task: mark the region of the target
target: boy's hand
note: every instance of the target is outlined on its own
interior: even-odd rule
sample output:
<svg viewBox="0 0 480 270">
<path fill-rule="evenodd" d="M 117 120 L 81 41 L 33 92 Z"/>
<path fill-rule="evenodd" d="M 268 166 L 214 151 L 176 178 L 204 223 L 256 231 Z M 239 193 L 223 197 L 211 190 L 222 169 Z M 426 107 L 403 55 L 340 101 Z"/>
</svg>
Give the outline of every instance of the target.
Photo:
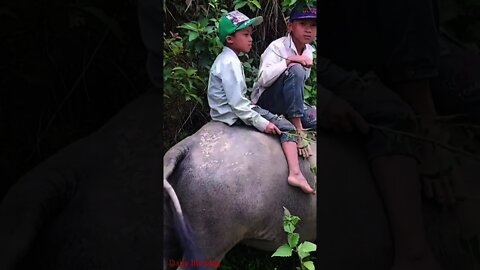
<svg viewBox="0 0 480 270">
<path fill-rule="evenodd" d="M 287 66 L 289 67 L 297 63 L 307 68 L 311 68 L 313 65 L 313 59 L 308 58 L 307 56 L 301 55 L 292 55 L 287 58 Z"/>
<path fill-rule="evenodd" d="M 279 130 L 277 126 L 276 126 L 272 123 L 270 122 L 265 129 L 264 132 L 268 134 L 276 134 L 281 135 L 281 131 Z"/>
<path fill-rule="evenodd" d="M 305 56 L 302 65 L 307 68 L 311 68 L 313 65 L 313 59 L 311 59 Z"/>
</svg>

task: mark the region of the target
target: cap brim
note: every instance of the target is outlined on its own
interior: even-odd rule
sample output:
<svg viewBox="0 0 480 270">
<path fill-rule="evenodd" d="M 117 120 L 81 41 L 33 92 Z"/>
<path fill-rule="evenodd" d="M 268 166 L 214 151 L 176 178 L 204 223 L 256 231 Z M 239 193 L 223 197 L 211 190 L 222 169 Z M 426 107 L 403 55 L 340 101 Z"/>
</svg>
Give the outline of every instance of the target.
<svg viewBox="0 0 480 270">
<path fill-rule="evenodd" d="M 236 31 L 241 30 L 249 26 L 256 26 L 262 23 L 263 22 L 263 18 L 262 16 L 258 16 L 258 17 L 253 18 L 246 21 L 236 28 Z"/>
<path fill-rule="evenodd" d="M 318 17 L 314 16 L 304 16 L 300 17 L 297 17 L 291 20 L 295 20 L 310 19 L 315 19 Z"/>
</svg>

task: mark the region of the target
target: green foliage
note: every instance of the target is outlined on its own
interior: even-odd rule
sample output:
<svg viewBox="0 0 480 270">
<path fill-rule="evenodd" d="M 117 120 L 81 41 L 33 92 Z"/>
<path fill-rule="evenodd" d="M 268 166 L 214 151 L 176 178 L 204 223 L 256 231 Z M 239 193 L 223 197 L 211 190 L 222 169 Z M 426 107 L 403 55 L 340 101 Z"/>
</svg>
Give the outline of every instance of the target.
<svg viewBox="0 0 480 270">
<path fill-rule="evenodd" d="M 206 88 L 206 82 L 198 74 L 198 70 L 192 67 L 191 63 L 184 62 L 183 55 L 185 51 L 184 45 L 181 38 L 177 35 L 172 35 L 171 39 L 164 36 L 165 44 L 168 48 L 164 54 L 163 70 L 164 84 L 164 98 L 168 101 L 173 96 L 180 94 L 183 96 L 185 101 L 189 101 L 194 100 L 203 105 L 203 102 L 199 95 L 201 89 Z"/>
<path fill-rule="evenodd" d="M 289 10 L 294 7 L 297 2 L 297 0 L 283 0 L 282 5 L 282 11 L 285 12 L 288 10 Z"/>
<path fill-rule="evenodd" d="M 297 267 L 297 269 L 306 270 L 314 270 L 315 266 L 311 260 L 308 260 L 310 253 L 316 251 L 316 244 L 306 241 L 299 244 L 300 236 L 299 234 L 294 232 L 297 224 L 301 219 L 297 216 L 291 215 L 288 209 L 284 207 L 283 227 L 285 232 L 287 233 L 288 243 L 281 246 L 276 250 L 272 257 L 291 257 L 293 252 L 296 252 L 299 258 L 300 262 L 300 268 Z"/>
<path fill-rule="evenodd" d="M 234 9 L 237 10 L 238 10 L 245 6 L 248 6 L 251 11 L 254 12 L 261 9 L 261 7 L 260 3 L 256 0 L 235 0 L 234 3 Z"/>
<path fill-rule="evenodd" d="M 247 54 L 243 54 L 243 53 L 239 55 L 240 59 L 241 59 L 244 70 L 246 82 L 247 85 L 253 86 L 254 81 L 257 76 L 258 72 L 257 64 L 258 60 L 258 58 L 255 62 L 256 58 L 252 58 Z"/>
<path fill-rule="evenodd" d="M 305 85 L 304 96 L 305 101 L 309 104 L 312 105 L 317 105 L 317 71 L 316 67 L 317 59 L 316 50 L 313 54 L 314 59 L 313 60 L 313 65 L 311 69 L 310 75 Z M 312 46 L 316 47 L 316 40 Z"/>
<path fill-rule="evenodd" d="M 221 51 L 223 46 L 217 35 L 218 19 L 227 12 L 226 6 L 215 0 L 210 0 L 195 13 L 194 20 L 184 22 L 171 28 L 168 36 L 164 32 L 164 60 L 163 64 L 164 90 L 165 122 L 169 124 L 165 126 L 167 135 L 163 145 L 167 148 L 192 133 L 204 123 L 208 121 L 207 90 L 209 74 L 209 69 L 215 58 Z M 166 14 L 181 14 L 187 12 L 182 5 L 175 3 L 168 3 L 172 6 L 164 6 Z M 188 121 L 197 123 L 198 127 L 190 126 L 191 130 L 185 130 L 185 125 Z M 199 117 L 203 121 L 194 121 L 193 117 Z"/>
<path fill-rule="evenodd" d="M 208 82 L 209 69 L 215 58 L 222 50 L 222 45 L 217 35 L 218 20 L 226 11 L 224 6 L 220 5 L 218 1 L 210 0 L 208 3 L 208 8 L 199 13 L 196 20 L 186 22 L 176 27 L 177 32 L 170 31 L 171 38 L 164 38 L 164 88 L 170 95 L 174 93 L 183 94 L 186 100 L 195 100 L 201 104 L 201 100 L 205 99 Z M 169 76 L 168 72 L 176 71 L 175 75 Z M 181 88 L 179 93 L 179 81 Z M 183 89 L 183 84 L 187 87 Z M 175 69 L 181 67 L 183 69 Z"/>
<path fill-rule="evenodd" d="M 296 6 L 297 4 L 301 5 L 302 4 L 306 4 L 308 7 L 316 5 L 315 4 L 316 0 L 283 0 L 282 5 L 282 11 L 285 12 L 289 11 L 290 10 Z"/>
</svg>

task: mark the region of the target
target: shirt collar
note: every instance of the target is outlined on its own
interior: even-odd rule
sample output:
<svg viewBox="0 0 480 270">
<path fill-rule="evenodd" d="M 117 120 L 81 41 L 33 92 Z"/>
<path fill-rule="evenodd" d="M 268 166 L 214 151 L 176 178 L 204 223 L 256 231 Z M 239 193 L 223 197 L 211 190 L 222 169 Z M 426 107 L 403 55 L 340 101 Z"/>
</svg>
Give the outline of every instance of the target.
<svg viewBox="0 0 480 270">
<path fill-rule="evenodd" d="M 224 46 L 223 48 L 223 52 L 226 53 L 233 55 L 235 55 L 237 58 L 238 56 L 232 49 L 227 46 Z"/>
<path fill-rule="evenodd" d="M 297 54 L 299 54 L 294 43 L 290 34 L 290 32 L 283 41 L 284 45 L 286 48 L 290 48 L 292 50 Z M 309 44 L 305 44 L 306 48 L 305 47 L 304 52 L 306 51 L 312 53 L 315 51 L 314 47 Z"/>
</svg>

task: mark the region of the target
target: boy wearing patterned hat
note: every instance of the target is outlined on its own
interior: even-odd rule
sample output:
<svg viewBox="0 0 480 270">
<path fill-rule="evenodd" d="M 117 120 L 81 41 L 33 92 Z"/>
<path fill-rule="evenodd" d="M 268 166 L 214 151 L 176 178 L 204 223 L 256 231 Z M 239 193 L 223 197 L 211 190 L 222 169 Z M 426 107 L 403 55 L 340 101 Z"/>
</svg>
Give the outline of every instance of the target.
<svg viewBox="0 0 480 270">
<path fill-rule="evenodd" d="M 304 136 L 304 128 L 312 129 L 316 129 L 316 109 L 310 106 L 304 102 L 304 91 L 305 83 L 310 75 L 311 67 L 313 64 L 313 57 L 314 47 L 310 45 L 316 38 L 316 3 L 309 5 L 303 3 L 296 6 L 290 13 L 288 25 L 288 34 L 272 42 L 262 54 L 260 64 L 258 77 L 253 87 L 252 97 L 252 102 L 276 114 L 280 114 L 284 115 L 292 122 L 296 129 L 300 139 L 299 144 L 301 144 L 298 150 L 299 154 L 306 157 L 311 155 L 311 151 L 307 144 L 303 144 L 301 140 Z"/>
<path fill-rule="evenodd" d="M 257 106 L 253 105 L 245 96 L 247 89 L 242 64 L 237 55 L 242 52 L 248 53 L 252 47 L 252 27 L 258 25 L 263 21 L 263 17 L 258 17 L 250 19 L 239 11 L 232 11 L 220 19 L 219 24 L 219 37 L 224 46 L 223 50 L 216 58 L 210 70 L 208 89 L 208 101 L 210 108 L 210 113 L 212 120 L 223 122 L 229 125 L 244 125 L 253 126 L 260 131 L 270 134 L 276 134 L 280 135 L 280 141 L 287 160 L 289 171 L 288 184 L 299 187 L 306 193 L 314 193 L 315 191 L 311 188 L 300 170 L 297 152 L 297 136 L 291 136 L 290 132 L 294 131 L 295 127 L 287 120 Z"/>
</svg>

